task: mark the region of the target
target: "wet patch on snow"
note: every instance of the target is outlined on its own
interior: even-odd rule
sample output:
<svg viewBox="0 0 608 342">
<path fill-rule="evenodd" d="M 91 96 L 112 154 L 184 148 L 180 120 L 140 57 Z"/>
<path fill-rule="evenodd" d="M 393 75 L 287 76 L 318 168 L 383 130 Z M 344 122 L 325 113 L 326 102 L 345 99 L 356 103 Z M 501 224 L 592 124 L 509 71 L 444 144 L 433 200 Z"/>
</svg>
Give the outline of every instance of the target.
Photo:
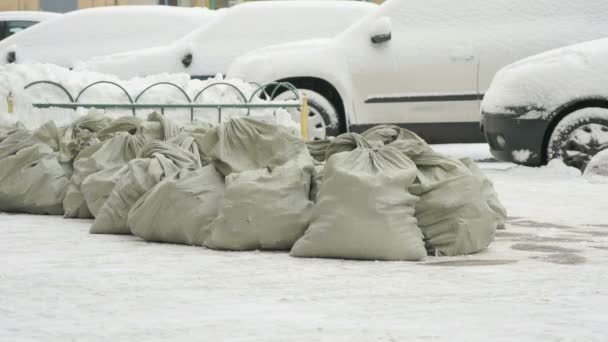
<svg viewBox="0 0 608 342">
<path fill-rule="evenodd" d="M 571 226 L 564 225 L 552 223 L 542 222 L 531 220 L 520 220 L 516 221 L 510 222 L 511 225 L 514 225 L 522 227 L 541 228 L 552 228 L 565 229 L 574 228 Z"/>
<path fill-rule="evenodd" d="M 510 264 L 517 263 L 517 260 L 483 260 L 480 259 L 476 260 L 457 260 L 437 262 L 425 263 L 422 265 L 431 266 L 456 266 L 460 267 L 465 266 L 490 266 Z"/>
<path fill-rule="evenodd" d="M 506 232 L 498 231 L 495 236 L 498 238 L 505 238 L 516 237 L 514 238 L 532 237 L 532 235 L 528 234 L 520 233 Z"/>
<path fill-rule="evenodd" d="M 586 262 L 586 258 L 582 256 L 576 254 L 568 253 L 558 254 L 553 254 L 542 256 L 534 256 L 529 259 L 534 259 L 556 264 L 567 265 L 574 265 L 581 264 Z"/>
<path fill-rule="evenodd" d="M 573 229 L 573 232 L 577 232 L 582 234 L 586 234 L 590 235 L 594 237 L 608 237 L 608 232 L 602 231 L 574 231 Z"/>
<path fill-rule="evenodd" d="M 537 252 L 548 253 L 576 253 L 580 252 L 580 250 L 562 247 L 559 246 L 545 245 L 529 244 L 523 243 L 511 245 L 511 249 L 525 251 Z"/>
</svg>

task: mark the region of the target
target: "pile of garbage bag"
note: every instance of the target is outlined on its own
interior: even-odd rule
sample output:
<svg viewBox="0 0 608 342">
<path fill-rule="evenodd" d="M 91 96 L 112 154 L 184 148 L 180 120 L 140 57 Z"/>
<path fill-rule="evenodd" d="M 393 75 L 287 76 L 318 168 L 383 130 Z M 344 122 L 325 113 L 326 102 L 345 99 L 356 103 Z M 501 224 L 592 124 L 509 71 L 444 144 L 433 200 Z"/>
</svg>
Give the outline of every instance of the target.
<svg viewBox="0 0 608 342">
<path fill-rule="evenodd" d="M 199 122 L 180 125 L 157 113 L 152 113 L 144 120 L 134 117 L 113 119 L 92 112 L 65 127 L 56 127 L 52 121 L 31 132 L 19 124 L 0 128 L 0 211 L 60 215 L 70 218 L 93 218 L 89 232 L 95 234 L 131 234 L 148 241 L 188 245 L 230 251 L 263 250 L 289 251 L 291 256 L 372 260 L 422 260 L 426 255 L 449 256 L 475 253 L 488 247 L 493 240 L 496 229 L 504 225 L 506 214 L 489 180 L 472 160 L 451 158 L 437 153 L 414 133 L 395 126 L 381 125 L 360 134 L 348 133 L 321 141 L 305 142 L 286 128 L 247 117 L 233 119 L 217 126 Z"/>
</svg>

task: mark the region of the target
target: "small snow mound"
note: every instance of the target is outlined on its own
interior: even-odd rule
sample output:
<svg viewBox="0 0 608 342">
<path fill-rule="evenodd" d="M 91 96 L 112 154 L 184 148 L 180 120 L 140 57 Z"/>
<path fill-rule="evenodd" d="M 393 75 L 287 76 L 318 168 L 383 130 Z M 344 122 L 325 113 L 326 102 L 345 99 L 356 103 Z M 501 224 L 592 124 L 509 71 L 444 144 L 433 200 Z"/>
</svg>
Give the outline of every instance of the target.
<svg viewBox="0 0 608 342">
<path fill-rule="evenodd" d="M 600 152 L 594 156 L 587 166 L 584 173 L 584 177 L 592 183 L 608 183 L 608 149 L 607 149 Z"/>
<path fill-rule="evenodd" d="M 529 150 L 521 149 L 523 150 L 517 150 L 512 152 L 513 157 L 515 161 L 520 163 L 524 163 L 527 161 L 528 161 L 532 154 L 533 153 Z"/>
<path fill-rule="evenodd" d="M 546 166 L 540 169 L 545 169 L 550 170 L 551 174 L 560 175 L 577 177 L 581 176 L 581 171 L 574 167 L 569 166 L 564 163 L 562 159 L 551 159 Z"/>
<path fill-rule="evenodd" d="M 581 171 L 576 168 L 568 166 L 560 159 L 552 159 L 546 166 L 538 167 L 517 166 L 512 168 L 507 171 L 510 174 L 526 177 L 541 178 L 557 178 L 564 179 L 579 178 L 581 175 Z"/>
</svg>

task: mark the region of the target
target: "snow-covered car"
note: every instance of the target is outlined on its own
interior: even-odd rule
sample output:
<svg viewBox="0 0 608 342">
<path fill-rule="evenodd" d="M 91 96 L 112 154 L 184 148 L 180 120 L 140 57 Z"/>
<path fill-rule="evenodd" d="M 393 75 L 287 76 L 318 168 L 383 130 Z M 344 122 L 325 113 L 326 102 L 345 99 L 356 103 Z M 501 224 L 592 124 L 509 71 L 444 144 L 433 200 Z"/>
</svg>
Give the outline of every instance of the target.
<svg viewBox="0 0 608 342">
<path fill-rule="evenodd" d="M 0 64 L 33 62 L 50 63 L 72 68 L 77 61 L 88 59 L 95 56 L 116 53 L 133 49 L 160 46 L 171 43 L 196 29 L 209 20 L 212 11 L 199 8 L 180 8 L 164 6 L 115 6 L 79 10 L 67 13 L 53 20 L 43 22 L 10 37 L 0 42 Z"/>
<path fill-rule="evenodd" d="M 61 16 L 61 14 L 51 12 L 35 11 L 8 11 L 4 12 L 0 12 L 0 41 L 12 35 L 38 23 L 43 21 Z"/>
<path fill-rule="evenodd" d="M 256 1 L 217 11 L 216 18 L 206 26 L 200 28 L 171 45 L 163 47 L 139 50 L 106 56 L 97 57 L 78 65 L 77 69 L 90 70 L 113 74 L 125 79 L 137 76 L 145 76 L 165 72 L 176 73 L 180 72 L 187 73 L 196 78 L 207 78 L 218 73 L 225 74 L 231 62 L 241 54 L 262 47 L 296 40 L 333 37 L 374 10 L 378 6 L 371 3 L 348 1 Z"/>
<path fill-rule="evenodd" d="M 561 158 L 567 165 L 583 169 L 594 155 L 600 151 L 608 148 L 608 87 L 608 39 L 602 39 L 569 46 L 530 57 L 506 67 L 497 73 L 482 103 L 482 126 L 494 156 L 499 159 L 534 166 L 542 165 L 552 159 Z"/>
<path fill-rule="evenodd" d="M 413 130 L 430 142 L 476 142 L 484 139 L 479 129 L 481 100 L 495 73 L 502 67 L 525 57 L 562 46 L 608 36 L 608 21 L 604 19 L 608 10 L 608 0 L 573 1 L 569 0 L 521 0 L 499 1 L 477 0 L 458 1 L 450 0 L 387 0 L 374 12 L 333 39 L 306 41 L 276 46 L 250 53 L 236 60 L 229 70 L 228 76 L 263 83 L 274 81 L 288 81 L 307 92 L 310 100 L 311 114 L 309 125 L 310 137 L 320 138 L 348 130 L 361 131 L 373 125 L 384 123 L 397 124 Z"/>
</svg>

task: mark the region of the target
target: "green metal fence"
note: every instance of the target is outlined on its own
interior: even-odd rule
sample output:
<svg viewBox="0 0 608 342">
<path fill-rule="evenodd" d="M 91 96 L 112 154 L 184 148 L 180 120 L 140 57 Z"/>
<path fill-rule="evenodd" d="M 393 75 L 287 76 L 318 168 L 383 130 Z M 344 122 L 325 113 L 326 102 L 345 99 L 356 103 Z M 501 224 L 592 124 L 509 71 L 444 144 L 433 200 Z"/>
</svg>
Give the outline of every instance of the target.
<svg viewBox="0 0 608 342">
<path fill-rule="evenodd" d="M 194 120 L 194 109 L 200 108 L 205 109 L 218 109 L 218 124 L 222 118 L 222 109 L 226 108 L 233 109 L 247 109 L 247 116 L 252 109 L 258 109 L 301 108 L 302 104 L 298 91 L 292 84 L 285 82 L 274 82 L 263 85 L 252 83 L 257 87 L 249 98 L 237 87 L 231 83 L 223 82 L 213 83 L 200 90 L 192 99 L 182 87 L 171 82 L 157 82 L 147 87 L 134 97 L 122 86 L 115 82 L 105 80 L 94 82 L 86 86 L 74 97 L 62 84 L 44 79 L 27 84 L 23 89 L 28 89 L 34 86 L 49 85 L 59 89 L 70 102 L 44 103 L 31 103 L 34 108 L 62 108 L 75 109 L 79 107 L 86 108 L 109 109 L 131 109 L 135 117 L 137 109 L 160 109 L 163 115 L 165 109 L 190 109 L 190 121 Z M 80 98 L 91 88 L 102 84 L 111 85 L 119 89 L 124 95 L 128 103 L 79 103 Z M 176 88 L 183 96 L 185 103 L 180 104 L 144 103 L 138 103 L 142 96 L 150 90 L 160 86 Z M 226 86 L 236 94 L 241 102 L 214 104 L 197 102 L 205 92 L 217 86 Z M 296 99 L 295 103 L 271 102 L 281 89 L 292 92 Z M 267 102 L 252 103 L 256 97 L 264 98 Z"/>
</svg>

